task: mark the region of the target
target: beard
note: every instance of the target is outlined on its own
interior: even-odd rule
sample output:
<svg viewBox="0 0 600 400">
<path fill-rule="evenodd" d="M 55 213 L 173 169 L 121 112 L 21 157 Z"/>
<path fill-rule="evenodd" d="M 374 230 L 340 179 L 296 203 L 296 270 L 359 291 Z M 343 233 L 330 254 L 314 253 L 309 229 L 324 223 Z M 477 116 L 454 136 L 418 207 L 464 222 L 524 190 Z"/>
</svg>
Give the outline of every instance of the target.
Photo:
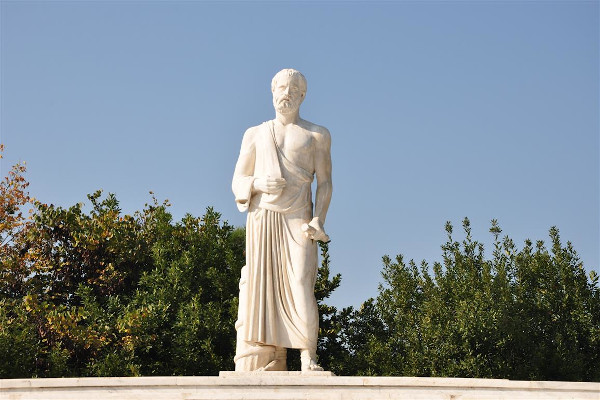
<svg viewBox="0 0 600 400">
<path fill-rule="evenodd" d="M 273 104 L 276 111 L 281 114 L 287 114 L 295 112 L 299 109 L 300 103 L 299 101 L 295 101 L 291 98 L 286 98 L 282 99 L 274 99 Z"/>
</svg>

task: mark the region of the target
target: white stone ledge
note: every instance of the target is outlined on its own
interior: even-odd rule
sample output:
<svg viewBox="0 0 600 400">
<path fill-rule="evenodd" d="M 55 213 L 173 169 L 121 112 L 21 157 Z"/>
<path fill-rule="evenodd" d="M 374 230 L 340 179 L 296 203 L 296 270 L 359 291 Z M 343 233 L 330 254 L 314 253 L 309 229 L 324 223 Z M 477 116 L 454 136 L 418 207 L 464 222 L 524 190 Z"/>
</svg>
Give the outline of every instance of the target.
<svg viewBox="0 0 600 400">
<path fill-rule="evenodd" d="M 238 373 L 223 371 L 219 377 L 134 377 L 35 379 L 0 379 L 0 400 L 92 400 L 96 399 L 123 400 L 153 399 L 210 400 L 242 399 L 247 400 L 277 400 L 281 399 L 308 400 L 360 400 L 391 399 L 430 400 L 519 399 L 545 399 L 600 400 L 600 383 L 539 381 L 515 381 L 496 379 L 397 377 L 361 377 L 335 376 L 328 372 L 314 372 L 310 373 L 290 372 Z"/>
</svg>

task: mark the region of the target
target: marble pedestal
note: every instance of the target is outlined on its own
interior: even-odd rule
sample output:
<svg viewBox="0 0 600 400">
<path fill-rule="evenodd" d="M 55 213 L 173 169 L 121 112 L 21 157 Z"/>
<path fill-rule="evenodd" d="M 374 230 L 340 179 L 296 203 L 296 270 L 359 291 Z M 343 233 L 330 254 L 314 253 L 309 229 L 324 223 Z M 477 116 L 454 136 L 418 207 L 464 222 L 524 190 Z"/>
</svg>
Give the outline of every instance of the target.
<svg viewBox="0 0 600 400">
<path fill-rule="evenodd" d="M 195 400 L 228 400 L 233 399 L 256 400 L 343 400 L 408 399 L 412 400 L 489 399 L 567 399 L 600 400 L 600 383 L 529 381 L 515 381 L 491 379 L 390 377 L 355 377 L 335 376 L 328 372 L 301 373 L 297 372 L 252 372 L 246 373 L 222 372 L 219 377 L 133 377 L 38 379 L 0 379 L 0 400 L 52 400 L 56 399 L 71 400 L 92 400 L 99 399 L 122 400 L 164 400 L 168 399 Z"/>
</svg>

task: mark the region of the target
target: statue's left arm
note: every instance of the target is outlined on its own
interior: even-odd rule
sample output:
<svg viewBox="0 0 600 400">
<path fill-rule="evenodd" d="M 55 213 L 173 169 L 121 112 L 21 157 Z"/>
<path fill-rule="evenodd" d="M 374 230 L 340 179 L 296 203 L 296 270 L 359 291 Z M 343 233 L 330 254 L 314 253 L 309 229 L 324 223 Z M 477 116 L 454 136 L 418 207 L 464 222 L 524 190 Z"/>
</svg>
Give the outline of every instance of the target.
<svg viewBox="0 0 600 400">
<path fill-rule="evenodd" d="M 316 240 L 329 241 L 329 237 L 325 232 L 323 228 L 331 199 L 332 191 L 332 181 L 331 148 L 331 139 L 329 131 L 325 128 L 320 128 L 315 134 L 315 171 L 317 182 L 317 189 L 315 197 L 315 206 L 312 220 L 308 225 L 309 231 L 308 236 Z"/>
</svg>

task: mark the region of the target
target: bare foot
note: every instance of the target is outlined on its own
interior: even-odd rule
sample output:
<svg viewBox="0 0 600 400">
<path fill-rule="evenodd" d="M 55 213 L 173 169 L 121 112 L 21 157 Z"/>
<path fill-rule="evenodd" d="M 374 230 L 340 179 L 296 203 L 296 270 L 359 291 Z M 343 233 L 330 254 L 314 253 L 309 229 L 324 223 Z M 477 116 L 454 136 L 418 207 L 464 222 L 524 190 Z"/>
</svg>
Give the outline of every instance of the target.
<svg viewBox="0 0 600 400">
<path fill-rule="evenodd" d="M 302 372 L 313 371 L 325 371 L 322 367 L 318 365 L 314 359 L 310 359 L 309 362 L 303 362 L 301 367 L 302 371 Z"/>
</svg>

